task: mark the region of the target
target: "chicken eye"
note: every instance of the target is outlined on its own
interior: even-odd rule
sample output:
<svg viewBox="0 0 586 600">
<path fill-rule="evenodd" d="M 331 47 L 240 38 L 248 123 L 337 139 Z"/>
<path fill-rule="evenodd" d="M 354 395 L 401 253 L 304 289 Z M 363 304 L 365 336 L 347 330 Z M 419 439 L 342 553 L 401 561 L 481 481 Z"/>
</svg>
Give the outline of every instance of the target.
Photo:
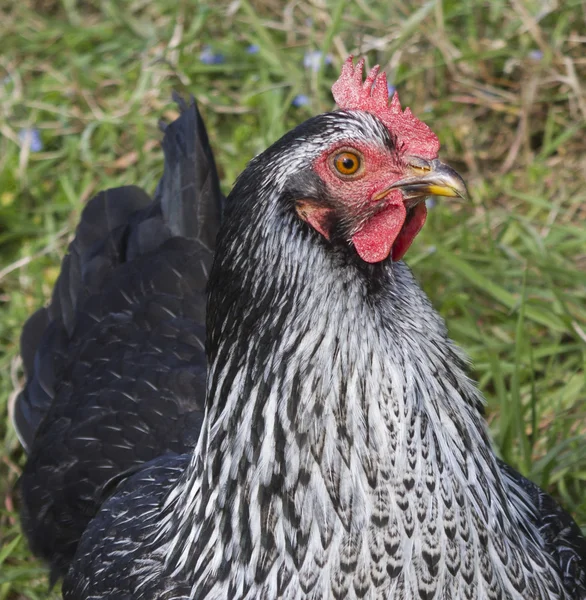
<svg viewBox="0 0 586 600">
<path fill-rule="evenodd" d="M 333 165 L 338 172 L 343 175 L 354 175 L 359 169 L 361 165 L 361 161 L 360 156 L 352 152 L 347 151 L 343 151 L 334 156 L 333 161 Z"/>
</svg>

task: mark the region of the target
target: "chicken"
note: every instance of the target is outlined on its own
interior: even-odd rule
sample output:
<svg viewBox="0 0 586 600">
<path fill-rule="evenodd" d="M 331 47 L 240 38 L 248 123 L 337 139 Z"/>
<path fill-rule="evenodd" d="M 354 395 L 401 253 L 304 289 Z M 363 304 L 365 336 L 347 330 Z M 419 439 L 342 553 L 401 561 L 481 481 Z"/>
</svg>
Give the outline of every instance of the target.
<svg viewBox="0 0 586 600">
<path fill-rule="evenodd" d="M 214 233 L 217 219 L 195 220 L 197 235 L 168 220 L 179 212 L 211 214 L 222 198 L 191 185 L 189 199 L 168 185 L 174 164 L 169 155 L 159 201 L 100 229 L 107 240 L 122 226 L 126 244 L 92 243 L 92 262 L 85 262 L 83 291 L 70 292 L 69 330 L 63 315 L 60 336 L 40 338 L 34 368 L 28 365 L 30 389 L 42 375 L 45 355 L 60 357 L 49 376 L 52 404 L 37 432 L 20 433 L 32 450 L 23 482 L 26 527 L 34 547 L 52 561 L 51 550 L 34 545 L 50 511 L 61 511 L 66 500 L 75 530 L 63 519 L 48 519 L 66 541 L 53 544 L 60 573 L 66 570 L 64 598 L 266 599 L 287 598 L 482 599 L 486 598 L 571 599 L 586 597 L 586 543 L 573 519 L 542 491 L 495 457 L 482 415 L 483 398 L 466 373 L 466 362 L 447 336 L 446 327 L 401 259 L 425 222 L 426 195 L 465 196 L 461 176 L 438 160 L 439 142 L 431 130 L 401 106 L 396 94 L 389 105 L 385 77 L 374 68 L 363 83 L 363 60 L 354 66 L 350 57 L 332 91 L 340 110 L 310 118 L 249 163 L 226 200 L 208 284 L 205 355 L 195 340 L 202 338 L 202 310 L 190 314 L 191 302 L 201 302 L 209 249 L 201 250 L 200 236 Z M 123 352 L 129 346 L 155 355 L 165 369 L 177 359 L 182 386 L 160 390 L 153 363 Z M 159 230 L 149 236 L 146 252 L 127 253 L 135 229 L 149 211 L 155 211 Z M 93 471 L 76 483 L 66 473 L 85 459 L 89 447 L 94 453 Z M 158 295 L 182 299 L 167 310 L 134 311 L 127 306 L 151 306 Z M 129 280 L 128 270 L 157 282 L 157 286 Z M 110 466 L 119 449 L 135 458 Z M 102 401 L 115 425 L 99 422 Z M 208 361 L 205 394 L 201 385 L 201 364 Z M 71 252 L 85 256 L 83 241 L 75 240 Z M 125 378 L 125 368 L 132 372 L 120 390 L 107 387 Z M 155 340 L 133 337 L 162 328 Z M 159 453 L 140 453 L 145 438 Z M 69 440 L 65 451 L 52 455 L 63 439 Z M 33 507 L 37 493 L 52 499 Z M 165 253 L 170 245 L 177 253 L 174 263 Z M 173 406 L 169 424 L 165 406 L 161 397 Z M 205 152 L 207 176 L 213 163 Z M 111 334 L 109 325 L 126 323 Z"/>
</svg>

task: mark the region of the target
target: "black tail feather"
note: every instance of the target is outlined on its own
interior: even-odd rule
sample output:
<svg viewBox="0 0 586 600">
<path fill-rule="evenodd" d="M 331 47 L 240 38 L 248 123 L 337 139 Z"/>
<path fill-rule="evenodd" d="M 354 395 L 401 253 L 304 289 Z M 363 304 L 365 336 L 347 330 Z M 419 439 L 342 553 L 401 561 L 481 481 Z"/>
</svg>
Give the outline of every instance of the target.
<svg viewBox="0 0 586 600">
<path fill-rule="evenodd" d="M 60 355 L 65 351 L 68 338 L 74 333 L 76 309 L 81 298 L 92 292 L 100 283 L 93 268 L 96 253 L 101 254 L 100 246 L 107 240 L 112 241 L 111 233 L 125 225 L 132 214 L 151 203 L 150 197 L 138 187 L 129 186 L 102 192 L 92 199 L 84 210 L 73 241 L 69 245 L 68 252 L 62 262 L 60 275 L 55 285 L 49 306 L 38 311 L 26 321 L 21 336 L 21 350 L 27 381 L 24 389 L 16 399 L 14 414 L 14 426 L 25 451 L 29 451 L 40 423 L 49 409 L 55 392 L 56 370 Z"/>
<path fill-rule="evenodd" d="M 165 127 L 163 146 L 165 157 L 165 170 L 156 192 L 155 197 L 160 199 L 165 220 L 174 235 L 198 239 L 208 250 L 215 250 L 215 239 L 220 222 L 224 199 L 220 191 L 219 180 L 206 129 L 193 97 L 188 105 L 178 94 L 172 95 L 183 113 L 176 121 Z"/>
<path fill-rule="evenodd" d="M 25 389 L 17 397 L 14 414 L 14 425 L 23 447 L 29 452 L 39 425 L 51 406 L 60 353 L 66 351 L 67 341 L 73 334 L 76 322 L 76 309 L 87 296 L 96 292 L 114 267 L 154 249 L 171 236 L 181 236 L 199 240 L 208 251 L 213 251 L 220 222 L 224 199 L 220 191 L 218 175 L 204 124 L 194 99 L 188 104 L 179 95 L 173 94 L 181 112 L 179 119 L 164 127 L 163 147 L 165 158 L 164 174 L 155 192 L 154 202 L 140 187 L 129 186 L 107 190 L 94 197 L 84 209 L 73 240 L 63 261 L 49 307 L 38 310 L 25 324 L 21 337 L 21 351 L 27 380 Z"/>
</svg>

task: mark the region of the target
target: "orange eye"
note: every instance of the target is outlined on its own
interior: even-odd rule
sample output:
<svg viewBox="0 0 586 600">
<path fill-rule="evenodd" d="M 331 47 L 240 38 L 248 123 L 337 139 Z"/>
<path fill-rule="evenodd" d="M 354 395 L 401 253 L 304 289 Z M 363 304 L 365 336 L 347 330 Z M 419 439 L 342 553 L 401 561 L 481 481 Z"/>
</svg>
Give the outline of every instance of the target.
<svg viewBox="0 0 586 600">
<path fill-rule="evenodd" d="M 334 156 L 333 160 L 333 164 L 336 170 L 341 174 L 347 176 L 356 174 L 361 165 L 361 159 L 359 155 L 353 152 L 347 151 L 343 151 Z"/>
</svg>

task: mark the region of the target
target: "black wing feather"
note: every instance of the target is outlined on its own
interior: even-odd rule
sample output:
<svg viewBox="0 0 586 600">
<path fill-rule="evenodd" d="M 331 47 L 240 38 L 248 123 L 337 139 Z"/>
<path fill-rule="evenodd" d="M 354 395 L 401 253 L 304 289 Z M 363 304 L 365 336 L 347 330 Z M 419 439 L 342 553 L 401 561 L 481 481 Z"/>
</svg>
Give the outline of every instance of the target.
<svg viewBox="0 0 586 600">
<path fill-rule="evenodd" d="M 533 509 L 528 516 L 539 530 L 548 551 L 558 566 L 566 589 L 573 598 L 579 599 L 586 598 L 586 540 L 577 524 L 573 519 L 553 498 L 532 482 L 503 462 L 499 461 L 500 466 L 505 475 L 523 490 Z"/>
<path fill-rule="evenodd" d="M 136 600 L 189 600 L 192 587 L 180 578 L 163 575 L 164 565 L 161 556 L 154 552 L 150 541 L 157 538 L 161 517 L 160 508 L 164 502 L 167 491 L 182 475 L 189 461 L 189 455 L 169 455 L 151 462 L 121 484 L 90 523 L 80 543 L 74 563 L 63 584 L 63 593 L 65 600 L 75 600 L 81 598 L 89 600 L 109 598 Z M 146 577 L 158 572 L 156 577 Z"/>
</svg>

